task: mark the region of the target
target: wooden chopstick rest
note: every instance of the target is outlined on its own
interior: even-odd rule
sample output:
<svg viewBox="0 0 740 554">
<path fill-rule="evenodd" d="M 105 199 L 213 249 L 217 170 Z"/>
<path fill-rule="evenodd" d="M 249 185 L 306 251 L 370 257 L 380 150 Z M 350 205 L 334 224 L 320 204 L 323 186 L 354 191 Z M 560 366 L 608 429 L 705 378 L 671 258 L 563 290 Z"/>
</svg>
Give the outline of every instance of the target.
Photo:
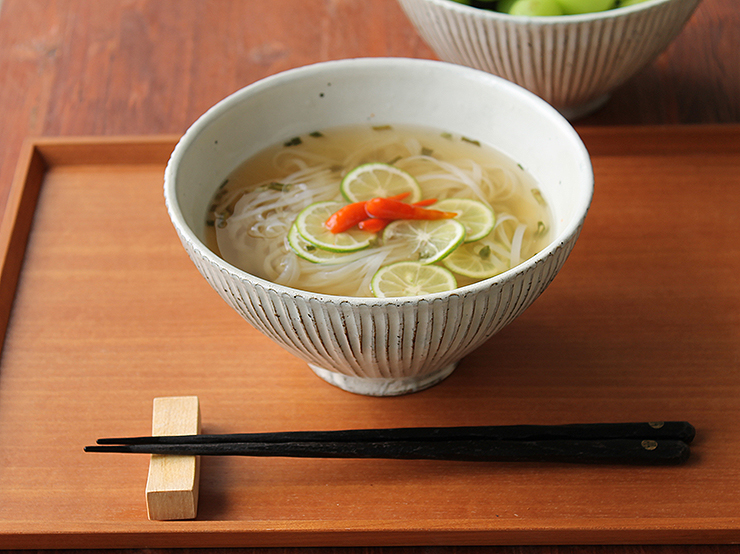
<svg viewBox="0 0 740 554">
<path fill-rule="evenodd" d="M 195 518 L 197 513 L 200 471 L 200 457 L 193 455 L 173 455 L 151 454 L 146 490 L 147 515 L 150 520 L 182 520 Z M 154 435 L 196 435 L 200 433 L 201 422 L 198 396 L 184 396 L 182 397 L 159 397 L 154 399 L 153 406 L 152 431 Z"/>
</svg>

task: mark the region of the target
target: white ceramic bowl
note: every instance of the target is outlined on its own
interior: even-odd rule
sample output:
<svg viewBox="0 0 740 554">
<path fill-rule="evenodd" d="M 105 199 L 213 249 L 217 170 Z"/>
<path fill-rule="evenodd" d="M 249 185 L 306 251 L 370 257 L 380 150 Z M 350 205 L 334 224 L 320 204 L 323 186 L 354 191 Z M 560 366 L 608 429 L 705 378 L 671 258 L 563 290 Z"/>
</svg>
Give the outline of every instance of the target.
<svg viewBox="0 0 740 554">
<path fill-rule="evenodd" d="M 437 383 L 450 374 L 459 360 L 521 314 L 552 281 L 574 246 L 592 198 L 593 176 L 589 155 L 574 129 L 556 110 L 522 88 L 484 72 L 443 62 L 397 58 L 371 58 L 327 62 L 288 71 L 252 84 L 218 103 L 192 125 L 176 146 L 165 172 L 165 198 L 171 220 L 194 264 L 222 298 L 255 327 L 307 363 L 321 378 L 346 390 L 368 395 L 387 396 L 417 391 Z M 215 189 L 241 161 L 275 142 L 332 126 L 366 123 L 421 125 L 459 133 L 495 146 L 522 164 L 537 179 L 553 213 L 553 242 L 538 255 L 497 277 L 444 294 L 394 299 L 342 297 L 303 292 L 268 282 L 231 266 L 204 246 L 205 214 Z"/>
<path fill-rule="evenodd" d="M 650 0 L 633 6 L 582 15 L 535 17 L 516 16 L 475 8 L 449 0 L 397 0 L 421 36 L 442 60 L 481 69 L 521 85 L 547 101 L 572 120 L 585 116 L 602 106 L 608 99 L 611 92 L 656 58 L 680 32 L 701 0 Z"/>
</svg>

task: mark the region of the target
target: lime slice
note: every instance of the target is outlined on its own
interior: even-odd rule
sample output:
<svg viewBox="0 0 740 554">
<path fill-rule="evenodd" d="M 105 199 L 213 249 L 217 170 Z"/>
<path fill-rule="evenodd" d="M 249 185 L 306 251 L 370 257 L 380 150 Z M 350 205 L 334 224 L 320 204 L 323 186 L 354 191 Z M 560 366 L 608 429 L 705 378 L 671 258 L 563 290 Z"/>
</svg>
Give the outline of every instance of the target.
<svg viewBox="0 0 740 554">
<path fill-rule="evenodd" d="M 495 222 L 495 216 L 493 210 L 485 204 L 477 200 L 461 198 L 450 198 L 441 200 L 434 204 L 433 208 L 442 211 L 458 213 L 458 215 L 455 219 L 463 224 L 466 230 L 466 237 L 465 242 L 471 242 L 479 240 L 487 236 L 493 229 Z"/>
<path fill-rule="evenodd" d="M 381 268 L 376 272 L 371 281 L 371 287 L 373 294 L 377 297 L 391 297 L 414 296 L 450 291 L 458 287 L 454 276 L 451 272 L 440 266 L 423 264 L 419 262 L 402 261 Z"/>
<path fill-rule="evenodd" d="M 350 202 L 366 201 L 378 197 L 390 197 L 405 193 L 410 193 L 403 201 L 412 203 L 419 201 L 422 195 L 420 187 L 416 180 L 408 173 L 391 165 L 377 162 L 360 165 L 349 172 L 343 179 L 340 185 L 340 190 L 345 199 Z"/>
<path fill-rule="evenodd" d="M 450 270 L 460 275 L 473 278 L 482 279 L 491 277 L 509 269 L 509 261 L 500 259 L 491 247 L 486 241 L 477 241 L 462 245 L 444 259 L 443 264 Z"/>
<path fill-rule="evenodd" d="M 418 256 L 418 262 L 425 264 L 431 264 L 446 257 L 465 240 L 465 228 L 461 223 L 453 219 L 443 219 L 441 220 L 400 220 L 394 221 L 387 226 L 383 233 L 383 242 L 388 243 L 402 244 L 408 247 L 412 255 Z"/>
<path fill-rule="evenodd" d="M 367 248 L 375 237 L 374 233 L 365 232 L 355 228 L 339 233 L 333 233 L 326 228 L 324 224 L 329 217 L 344 204 L 337 202 L 329 201 L 327 202 L 318 202 L 310 205 L 300 212 L 294 223 L 299 234 L 307 241 L 317 247 L 332 252 L 353 252 Z"/>
<path fill-rule="evenodd" d="M 288 243 L 292 251 L 301 258 L 311 262 L 329 265 L 343 263 L 357 258 L 350 253 L 346 252 L 332 252 L 318 247 L 306 240 L 298 231 L 297 225 L 293 224 L 290 229 L 288 235 Z"/>
</svg>

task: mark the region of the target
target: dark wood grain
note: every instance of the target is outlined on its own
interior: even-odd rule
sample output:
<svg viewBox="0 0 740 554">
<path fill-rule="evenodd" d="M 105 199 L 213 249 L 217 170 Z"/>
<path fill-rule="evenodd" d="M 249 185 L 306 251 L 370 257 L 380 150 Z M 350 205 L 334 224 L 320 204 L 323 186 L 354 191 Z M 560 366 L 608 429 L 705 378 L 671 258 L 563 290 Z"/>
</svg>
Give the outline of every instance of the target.
<svg viewBox="0 0 740 554">
<path fill-rule="evenodd" d="M 99 135 L 181 133 L 208 107 L 230 93 L 262 77 L 297 66 L 331 59 L 362 56 L 400 56 L 434 58 L 433 52 L 422 42 L 394 0 L 364 2 L 342 0 L 123 0 L 116 2 L 93 2 L 89 0 L 3 0 L 0 23 L 0 206 L 4 206 L 21 145 L 26 136 Z M 655 62 L 614 93 L 612 100 L 600 111 L 578 124 L 582 125 L 708 123 L 740 122 L 740 51 L 737 47 L 740 24 L 736 0 L 704 0 L 675 43 Z"/>
<path fill-rule="evenodd" d="M 74 0 L 2 0 L 0 11 L 0 210 L 4 208 L 25 138 L 32 136 L 181 134 L 208 106 L 237 89 L 267 75 L 296 66 L 330 59 L 361 56 L 401 56 L 434 58 L 433 52 L 421 41 L 393 0 L 130 0 L 110 1 Z M 740 11 L 735 0 L 704 0 L 677 40 L 656 61 L 615 92 L 610 102 L 601 111 L 578 123 L 579 127 L 620 125 L 726 123 L 740 123 Z M 320 552 L 383 554 L 433 553 L 466 554 L 483 550 L 497 554 L 684 554 L 688 553 L 733 554 L 740 552 L 740 546 L 622 546 L 544 547 L 463 547 L 324 549 Z M 263 553 L 310 554 L 320 549 L 278 548 Z M 264 551 L 246 548 L 240 550 L 256 554 Z"/>
</svg>

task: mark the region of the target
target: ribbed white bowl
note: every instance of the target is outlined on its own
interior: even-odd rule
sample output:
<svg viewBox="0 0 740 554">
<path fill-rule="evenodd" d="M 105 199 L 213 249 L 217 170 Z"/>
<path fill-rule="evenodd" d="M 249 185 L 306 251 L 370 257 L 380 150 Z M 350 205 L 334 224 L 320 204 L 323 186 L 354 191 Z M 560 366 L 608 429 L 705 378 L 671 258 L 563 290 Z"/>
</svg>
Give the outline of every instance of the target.
<svg viewBox="0 0 740 554">
<path fill-rule="evenodd" d="M 165 197 L 170 217 L 184 246 L 199 271 L 228 304 L 260 331 L 303 360 L 322 378 L 346 390 L 371 395 L 394 395 L 421 390 L 449 376 L 459 360 L 521 314 L 542 292 L 560 270 L 577 238 L 593 193 L 593 176 L 589 156 L 578 135 L 564 118 L 542 100 L 515 85 L 484 72 L 436 61 L 374 58 L 328 62 L 294 70 L 265 79 L 235 93 L 212 108 L 187 131 L 174 150 L 165 173 Z M 401 299 L 354 298 L 316 294 L 289 288 L 257 278 L 226 263 L 205 246 L 205 213 L 215 189 L 243 159 L 280 140 L 339 125 L 370 122 L 421 125 L 463 134 L 500 148 L 534 174 L 553 212 L 554 241 L 538 255 L 500 276 L 449 293 Z"/>
<path fill-rule="evenodd" d="M 397 0 L 421 36 L 442 60 L 480 69 L 502 77 L 526 88 L 541 97 L 570 119 L 581 117 L 600 107 L 608 98 L 610 92 L 633 76 L 662 52 L 679 33 L 701 0 L 650 0 L 633 6 L 596 13 L 570 16 L 534 17 L 514 16 L 475 8 L 449 0 Z"/>
</svg>

